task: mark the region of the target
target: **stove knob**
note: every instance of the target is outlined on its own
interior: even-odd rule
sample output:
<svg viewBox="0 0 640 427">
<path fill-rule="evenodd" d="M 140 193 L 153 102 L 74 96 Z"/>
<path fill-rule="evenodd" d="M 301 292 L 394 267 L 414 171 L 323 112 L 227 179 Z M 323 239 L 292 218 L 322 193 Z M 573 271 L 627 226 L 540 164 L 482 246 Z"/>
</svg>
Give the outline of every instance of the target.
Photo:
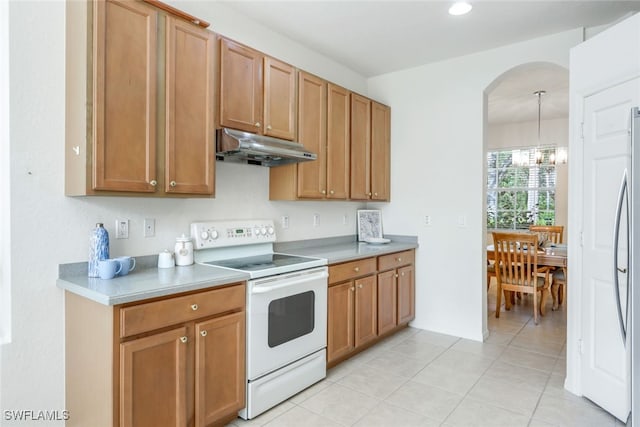
<svg viewBox="0 0 640 427">
<path fill-rule="evenodd" d="M 207 230 L 203 230 L 200 235 L 201 239 L 203 240 L 207 240 L 209 236 L 209 232 Z"/>
<path fill-rule="evenodd" d="M 267 234 L 267 230 L 266 227 L 262 227 L 260 231 L 262 235 L 266 235 Z"/>
<path fill-rule="evenodd" d="M 257 225 L 254 229 L 254 235 L 257 236 L 260 234 L 260 229 Z"/>
<path fill-rule="evenodd" d="M 219 235 L 217 231 L 216 230 L 212 230 L 209 232 L 210 238 L 214 240 L 218 238 Z"/>
<path fill-rule="evenodd" d="M 267 230 L 267 231 L 269 235 L 273 235 L 274 233 L 274 228 L 271 226 L 269 226 Z"/>
</svg>

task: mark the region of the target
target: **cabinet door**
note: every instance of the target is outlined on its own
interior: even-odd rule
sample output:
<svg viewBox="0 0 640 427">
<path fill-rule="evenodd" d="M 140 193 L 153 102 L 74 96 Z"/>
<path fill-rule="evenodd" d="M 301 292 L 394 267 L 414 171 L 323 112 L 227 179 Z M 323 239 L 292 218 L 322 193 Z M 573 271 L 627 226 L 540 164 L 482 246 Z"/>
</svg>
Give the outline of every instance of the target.
<svg viewBox="0 0 640 427">
<path fill-rule="evenodd" d="M 371 199 L 389 201 L 390 173 L 390 108 L 384 105 L 372 101 L 371 140 Z"/>
<path fill-rule="evenodd" d="M 298 105 L 299 119 L 298 140 L 308 150 L 317 154 L 317 160 L 298 163 L 298 197 L 320 199 L 325 197 L 326 193 L 327 167 L 326 144 L 326 91 L 327 85 L 324 80 L 303 72 L 299 72 L 299 101 Z"/>
<path fill-rule="evenodd" d="M 371 101 L 364 97 L 351 93 L 351 155 L 350 162 L 351 166 L 350 175 L 350 199 L 368 200 L 371 195 L 371 183 L 370 185 L 371 168 L 370 158 L 371 152 Z"/>
<path fill-rule="evenodd" d="M 328 287 L 328 317 L 327 340 L 327 362 L 330 362 L 342 356 L 349 354 L 354 348 L 354 304 L 355 286 L 353 282 L 347 282 L 342 284 Z"/>
<path fill-rule="evenodd" d="M 390 330 L 394 329 L 397 324 L 397 300 L 396 279 L 397 275 L 396 270 L 391 270 L 377 275 L 377 295 L 378 305 L 377 309 L 378 321 L 378 334 L 380 335 Z"/>
<path fill-rule="evenodd" d="M 357 347 L 377 337 L 377 296 L 376 275 L 358 279 L 354 282 L 356 290 L 355 303 L 355 346 Z"/>
<path fill-rule="evenodd" d="M 187 387 L 187 327 L 183 327 L 127 342 L 120 344 L 120 427 L 187 426 L 187 409 L 186 405 Z"/>
<path fill-rule="evenodd" d="M 327 109 L 327 197 L 333 199 L 349 199 L 350 167 L 350 95 L 348 90 L 328 83 Z"/>
<path fill-rule="evenodd" d="M 398 303 L 398 324 L 406 323 L 415 318 L 415 290 L 414 267 L 412 264 L 398 269 L 397 293 Z"/>
<path fill-rule="evenodd" d="M 207 426 L 227 416 L 235 413 L 245 406 L 246 379 L 245 370 L 245 312 L 240 312 L 198 323 L 195 328 L 196 340 L 195 365 L 195 401 L 196 427 Z"/>
<path fill-rule="evenodd" d="M 220 120 L 221 126 L 256 133 L 262 133 L 262 104 L 263 100 L 262 69 L 263 54 L 227 39 L 221 39 L 220 52 Z"/>
<path fill-rule="evenodd" d="M 214 194 L 214 168 L 215 156 L 213 114 L 214 108 L 213 73 L 214 36 L 211 32 L 184 21 L 167 17 L 166 50 L 166 140 L 165 191 L 169 193 Z"/>
<path fill-rule="evenodd" d="M 294 140 L 296 137 L 297 110 L 296 95 L 296 71 L 294 67 L 270 57 L 264 57 L 264 134 L 270 136 L 290 140 Z"/>
<path fill-rule="evenodd" d="M 93 104 L 93 169 L 92 186 L 94 190 L 154 192 L 156 180 L 156 106 L 157 102 L 156 83 L 156 52 L 157 48 L 156 29 L 157 11 L 141 2 L 95 1 L 93 76 L 94 81 Z"/>
</svg>

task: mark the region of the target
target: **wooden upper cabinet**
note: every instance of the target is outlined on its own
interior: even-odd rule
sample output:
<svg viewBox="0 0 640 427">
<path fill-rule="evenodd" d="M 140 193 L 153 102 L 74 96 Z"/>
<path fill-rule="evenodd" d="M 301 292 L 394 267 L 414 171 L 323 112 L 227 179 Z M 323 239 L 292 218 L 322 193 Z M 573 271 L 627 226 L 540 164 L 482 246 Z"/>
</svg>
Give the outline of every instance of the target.
<svg viewBox="0 0 640 427">
<path fill-rule="evenodd" d="M 371 138 L 371 200 L 388 201 L 390 197 L 390 108 L 382 104 L 372 101 Z"/>
<path fill-rule="evenodd" d="M 317 161 L 302 162 L 297 165 L 298 171 L 297 196 L 303 198 L 323 198 L 327 192 L 326 184 L 327 180 L 326 129 L 327 85 L 324 80 L 304 72 L 299 72 L 299 101 L 298 106 L 299 122 L 298 141 L 308 150 L 317 154 Z"/>
<path fill-rule="evenodd" d="M 168 17 L 166 25 L 166 145 L 165 172 L 165 191 L 169 193 L 204 194 L 214 194 L 215 145 L 214 138 L 214 82 L 213 78 L 215 43 L 214 34 L 206 30 L 181 20 Z"/>
<path fill-rule="evenodd" d="M 349 199 L 350 167 L 350 95 L 349 91 L 341 87 L 329 83 L 327 91 L 327 159 L 326 163 L 327 171 L 327 197 L 333 199 Z"/>
<path fill-rule="evenodd" d="M 350 182 L 350 198 L 358 200 L 368 200 L 371 195 L 371 165 L 370 161 L 371 151 L 371 100 L 362 96 L 352 93 L 351 98 L 351 157 L 350 161 L 351 165 Z"/>
<path fill-rule="evenodd" d="M 296 82 L 296 68 L 275 59 L 268 57 L 257 51 L 228 39 L 221 38 L 220 47 L 220 126 L 290 140 L 296 139 L 297 124 L 296 111 L 297 107 Z"/>
<path fill-rule="evenodd" d="M 281 139 L 294 140 L 296 137 L 297 124 L 296 97 L 296 69 L 290 65 L 269 57 L 264 57 L 264 123 L 263 134 Z"/>
<path fill-rule="evenodd" d="M 157 10 L 141 2 L 119 1 L 96 1 L 93 24 L 94 37 L 93 56 L 93 166 L 92 189 L 97 190 L 155 192 L 156 174 L 156 90 Z"/>
<path fill-rule="evenodd" d="M 262 133 L 263 127 L 262 119 L 263 97 L 263 55 L 259 52 L 225 38 L 220 38 L 220 125 L 222 126 L 254 133 Z"/>
</svg>

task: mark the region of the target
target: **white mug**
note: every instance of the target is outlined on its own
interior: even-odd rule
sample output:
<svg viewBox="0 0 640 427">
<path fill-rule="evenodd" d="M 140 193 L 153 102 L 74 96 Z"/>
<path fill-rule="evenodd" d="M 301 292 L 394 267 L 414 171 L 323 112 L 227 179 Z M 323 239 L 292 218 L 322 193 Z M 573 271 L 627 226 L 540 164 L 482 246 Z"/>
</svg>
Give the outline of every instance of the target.
<svg viewBox="0 0 640 427">
<path fill-rule="evenodd" d="M 175 266 L 174 255 L 173 253 L 168 251 L 169 250 L 164 250 L 166 251 L 161 252 L 158 257 L 158 268 L 171 268 Z"/>
</svg>

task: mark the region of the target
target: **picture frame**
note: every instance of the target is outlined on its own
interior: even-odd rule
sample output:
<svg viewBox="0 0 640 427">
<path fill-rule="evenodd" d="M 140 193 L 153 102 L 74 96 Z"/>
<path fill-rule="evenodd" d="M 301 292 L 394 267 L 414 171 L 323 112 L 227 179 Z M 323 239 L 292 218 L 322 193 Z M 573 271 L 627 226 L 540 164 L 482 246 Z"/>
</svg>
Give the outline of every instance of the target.
<svg viewBox="0 0 640 427">
<path fill-rule="evenodd" d="M 382 215 L 381 210 L 357 210 L 357 219 L 358 241 L 365 241 L 370 238 L 383 238 L 382 225 Z"/>
</svg>

